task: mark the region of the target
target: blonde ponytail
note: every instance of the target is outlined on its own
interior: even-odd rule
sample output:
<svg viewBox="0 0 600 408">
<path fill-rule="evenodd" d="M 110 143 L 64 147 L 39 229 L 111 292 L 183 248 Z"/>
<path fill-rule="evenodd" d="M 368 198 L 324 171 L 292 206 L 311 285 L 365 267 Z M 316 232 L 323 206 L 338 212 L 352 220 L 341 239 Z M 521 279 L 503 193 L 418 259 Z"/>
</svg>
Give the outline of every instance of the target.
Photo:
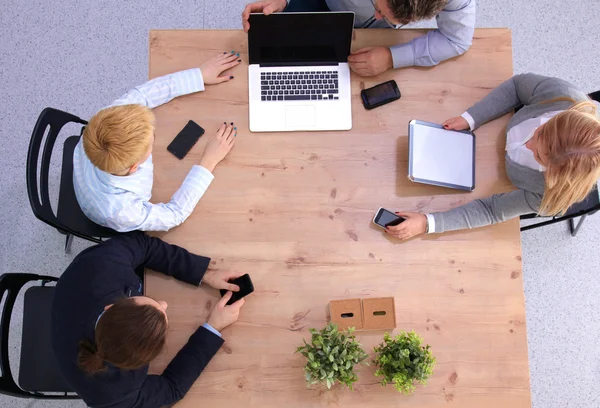
<svg viewBox="0 0 600 408">
<path fill-rule="evenodd" d="M 539 141 L 546 148 L 548 159 L 545 176 L 545 190 L 539 212 L 540 215 L 551 216 L 562 214 L 574 204 L 583 200 L 595 186 L 600 175 L 600 120 L 596 105 L 591 101 L 585 101 L 575 104 L 570 108 L 556 115 L 540 128 L 539 135 Z"/>
</svg>

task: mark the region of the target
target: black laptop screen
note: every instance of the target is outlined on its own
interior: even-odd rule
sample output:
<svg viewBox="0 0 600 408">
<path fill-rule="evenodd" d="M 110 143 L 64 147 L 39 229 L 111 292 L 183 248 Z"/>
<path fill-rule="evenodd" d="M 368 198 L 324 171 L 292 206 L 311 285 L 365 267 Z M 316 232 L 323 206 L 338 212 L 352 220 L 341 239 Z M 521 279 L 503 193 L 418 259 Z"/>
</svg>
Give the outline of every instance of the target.
<svg viewBox="0 0 600 408">
<path fill-rule="evenodd" d="M 276 65 L 307 65 L 323 63 L 333 63 L 346 62 L 350 51 L 354 18 L 354 12 L 342 12 L 340 13 L 278 13 L 267 16 L 260 14 L 251 14 L 249 19 L 250 29 L 248 33 L 249 55 L 249 64 Z"/>
</svg>

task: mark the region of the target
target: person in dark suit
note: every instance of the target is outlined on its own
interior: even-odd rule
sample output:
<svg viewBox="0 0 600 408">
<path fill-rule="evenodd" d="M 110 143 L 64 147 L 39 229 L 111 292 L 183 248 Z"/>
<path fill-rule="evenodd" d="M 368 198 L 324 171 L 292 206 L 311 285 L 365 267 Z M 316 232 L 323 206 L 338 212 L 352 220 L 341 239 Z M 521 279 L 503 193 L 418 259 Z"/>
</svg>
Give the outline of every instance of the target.
<svg viewBox="0 0 600 408">
<path fill-rule="evenodd" d="M 140 232 L 136 232 L 113 238 L 106 242 L 88 249 L 79 254 L 57 282 L 52 309 L 52 342 L 58 365 L 65 380 L 90 407 L 116 408 L 159 407 L 172 404 L 182 399 L 223 343 L 220 331 L 236 321 L 245 299 L 226 305 L 233 292 L 240 289 L 227 281 L 242 274 L 209 269 L 210 258 L 191 254 L 186 250 Z M 168 325 L 167 303 L 143 295 L 142 281 L 136 272 L 146 267 L 197 287 L 201 282 L 217 289 L 228 289 L 227 293 L 214 307 L 207 322 L 196 330 L 161 375 L 148 375 L 148 365 L 161 351 L 165 343 Z"/>
</svg>

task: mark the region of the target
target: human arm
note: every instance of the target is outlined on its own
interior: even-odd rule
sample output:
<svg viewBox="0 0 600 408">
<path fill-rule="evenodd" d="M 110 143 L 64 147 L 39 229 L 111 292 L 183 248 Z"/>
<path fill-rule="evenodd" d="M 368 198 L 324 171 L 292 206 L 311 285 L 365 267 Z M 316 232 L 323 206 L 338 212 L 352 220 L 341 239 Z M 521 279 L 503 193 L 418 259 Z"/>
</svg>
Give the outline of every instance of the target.
<svg viewBox="0 0 600 408">
<path fill-rule="evenodd" d="M 440 12 L 436 18 L 438 29 L 430 31 L 425 35 L 414 39 L 407 43 L 390 47 L 393 61 L 393 68 L 399 68 L 411 66 L 432 66 L 450 58 L 457 56 L 465 52 L 471 45 L 474 32 L 476 12 L 475 0 L 450 0 L 445 8 Z"/>
<path fill-rule="evenodd" d="M 234 78 L 231 75 L 219 76 L 222 72 L 239 64 L 238 55 L 232 51 L 231 53 L 224 52 L 208 60 L 202 64 L 200 68 L 196 68 L 185 70 L 155 78 L 145 83 L 134 88 L 113 102 L 110 106 L 115 106 L 131 104 L 138 104 L 146 106 L 151 109 L 166 103 L 175 98 L 181 96 L 202 91 L 205 89 L 205 84 L 214 84 L 227 81 Z"/>
<path fill-rule="evenodd" d="M 110 106 L 116 106 L 132 104 L 137 104 L 145 106 L 151 109 L 166 103 L 179 96 L 202 91 L 205 89 L 204 80 L 200 68 L 194 68 L 155 78 L 147 82 L 132 89 L 113 102 Z"/>
<path fill-rule="evenodd" d="M 410 213 L 395 213 L 407 219 L 396 226 L 386 228 L 386 233 L 401 240 L 408 239 L 426 233 L 438 233 L 456 230 L 476 228 L 501 222 L 526 214 L 537 212 L 541 203 L 542 195 L 519 189 L 506 193 L 498 194 L 471 202 L 444 212 L 438 212 L 430 214 Z"/>
<path fill-rule="evenodd" d="M 188 218 L 214 178 L 212 173 L 216 165 L 221 162 L 233 147 L 235 143 L 237 132 L 233 124 L 229 125 L 223 124 L 209 140 L 199 166 L 193 166 L 181 186 L 174 194 L 169 202 L 154 204 L 137 197 L 132 201 L 124 200 L 120 208 L 112 216 L 105 219 L 107 226 L 121 232 L 136 230 L 153 231 L 165 231 L 181 224 Z M 140 179 L 138 183 L 146 183 L 146 179 Z M 147 177 L 140 174 L 139 177 Z M 135 174 L 129 177 L 136 177 Z"/>
<path fill-rule="evenodd" d="M 125 232 L 137 230 L 148 231 L 166 231 L 181 224 L 187 219 L 214 179 L 213 175 L 205 166 L 194 165 L 179 188 L 167 203 L 158 203 L 154 204 L 141 198 L 137 198 L 132 201 L 124 202 L 121 208 L 105 220 L 107 226 L 121 232 Z"/>
<path fill-rule="evenodd" d="M 240 310 L 245 301 L 241 299 L 231 305 L 226 305 L 232 296 L 232 292 L 227 292 L 216 304 L 206 324 L 199 328 L 190 338 L 185 346 L 180 350 L 161 375 L 151 375 L 147 376 L 135 400 L 133 407 L 160 407 L 164 405 L 172 404 L 182 399 L 224 342 L 221 338 L 219 331 L 232 324 L 238 319 Z"/>
<path fill-rule="evenodd" d="M 103 243 L 101 247 L 105 252 L 105 257 L 116 257 L 116 261 L 130 266 L 134 270 L 141 267 L 151 269 L 192 285 L 199 285 L 203 278 L 209 266 L 210 258 L 193 254 L 181 247 L 169 244 L 156 237 L 151 237 L 142 232 L 138 231 L 117 236 Z"/>
<path fill-rule="evenodd" d="M 432 214 L 435 220 L 435 231 L 429 231 L 437 233 L 456 230 L 476 228 L 501 222 L 526 214 L 538 212 L 541 205 L 542 195 L 521 189 L 517 189 L 510 192 L 497 194 L 482 199 L 478 199 L 464 205 L 442 212 L 437 212 Z"/>
<path fill-rule="evenodd" d="M 523 105 L 529 105 L 546 101 L 555 98 L 559 95 L 567 96 L 575 93 L 581 93 L 574 86 L 563 80 L 556 78 L 539 75 L 530 73 L 513 76 L 494 89 L 485 97 L 470 108 L 463 114 L 463 118 L 469 123 L 469 127 L 474 130 L 486 123 L 512 111 L 517 107 Z"/>
<path fill-rule="evenodd" d="M 161 375 L 148 375 L 138 391 L 131 398 L 131 408 L 157 408 L 175 403 L 183 398 L 225 341 L 222 338 L 205 327 L 200 327 L 192 335 L 186 344 L 176 355 Z"/>
</svg>

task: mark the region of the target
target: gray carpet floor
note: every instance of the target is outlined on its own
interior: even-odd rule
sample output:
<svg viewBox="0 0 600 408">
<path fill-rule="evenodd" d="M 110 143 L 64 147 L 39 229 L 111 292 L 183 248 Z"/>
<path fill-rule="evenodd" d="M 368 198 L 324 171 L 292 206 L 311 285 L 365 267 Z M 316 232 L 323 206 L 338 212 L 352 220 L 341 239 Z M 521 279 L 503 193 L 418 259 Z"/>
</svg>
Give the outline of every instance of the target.
<svg viewBox="0 0 600 408">
<path fill-rule="evenodd" d="M 88 245 L 81 240 L 75 240 L 71 256 L 63 253 L 63 238 L 54 230 L 35 219 L 29 206 L 25 185 L 25 161 L 29 137 L 38 115 L 45 106 L 52 106 L 87 118 L 129 88 L 146 80 L 148 69 L 148 31 L 153 28 L 241 28 L 240 15 L 246 0 L 185 0 L 157 1 L 102 0 L 90 1 L 60 0 L 53 1 L 29 0 L 16 1 L 0 0 L 0 209 L 0 235 L 0 272 L 33 272 L 59 276 L 76 254 Z M 571 238 L 565 223 L 523 233 L 522 238 L 532 398 L 534 408 L 600 407 L 600 348 L 596 348 L 600 331 L 600 282 L 597 276 L 597 267 L 600 263 L 600 215 L 589 217 L 576 238 Z M 477 27 L 510 27 L 513 31 L 514 65 L 515 74 L 530 71 L 564 78 L 589 91 L 600 89 L 600 31 L 598 24 L 600 0 L 561 1 L 553 0 L 506 0 L 501 2 L 479 0 Z M 83 407 L 83 402 L 51 402 L 16 399 L 0 396 L 0 407 Z M 11 356 L 18 359 L 19 316 L 16 316 L 11 344 Z M 55 198 L 58 186 L 58 176 L 49 181 Z M 60 167 L 58 162 L 51 164 L 56 175 Z M 416 26 L 434 26 L 436 22 L 430 21 Z M 291 406 L 303 406 L 299 400 Z"/>
</svg>

